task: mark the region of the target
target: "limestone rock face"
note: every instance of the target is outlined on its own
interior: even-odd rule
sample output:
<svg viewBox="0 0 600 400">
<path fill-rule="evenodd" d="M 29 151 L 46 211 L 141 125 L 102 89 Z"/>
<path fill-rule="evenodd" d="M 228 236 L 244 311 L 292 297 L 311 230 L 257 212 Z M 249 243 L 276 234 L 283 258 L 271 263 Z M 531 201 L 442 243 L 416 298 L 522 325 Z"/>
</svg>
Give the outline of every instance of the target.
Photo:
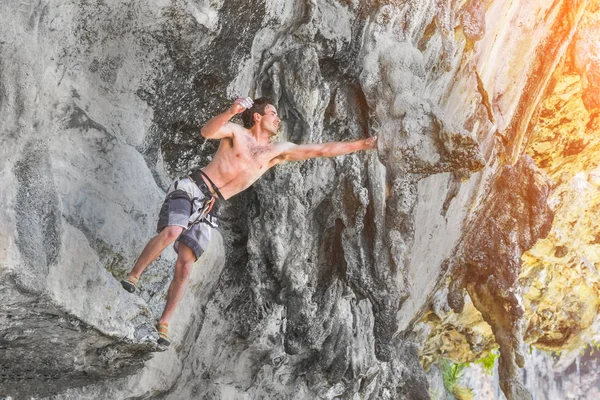
<svg viewBox="0 0 600 400">
<path fill-rule="evenodd" d="M 589 99 L 593 95 L 586 84 L 586 68 L 591 68 L 597 50 L 585 42 L 594 29 L 597 18 L 598 5 L 591 1 L 587 8 L 572 42 L 551 79 L 552 83 L 544 102 L 539 105 L 537 123 L 532 129 L 527 151 L 549 180 L 551 191 L 546 195 L 554 216 L 547 237 L 539 240 L 517 262 L 518 283 L 512 276 L 513 288 L 521 304 L 511 308 L 523 313 L 525 323 L 519 326 L 521 339 L 530 344 L 533 355 L 525 355 L 524 384 L 538 399 L 569 398 L 594 398 L 598 380 L 593 367 L 598 361 L 593 351 L 583 349 L 595 348 L 598 338 L 597 231 L 598 195 L 596 177 L 598 164 L 597 131 L 597 111 Z M 497 344 L 485 328 L 484 319 L 468 297 L 461 314 L 453 313 L 438 294 L 436 304 L 424 319 L 432 328 L 422 356 L 422 363 L 428 367 L 439 355 L 459 362 L 470 362 L 487 355 Z M 479 379 L 475 376 L 468 382 L 477 394 L 484 396 L 481 385 L 473 384 Z M 547 357 L 533 348 L 542 349 L 547 352 L 567 352 L 562 356 Z M 449 303 L 461 305 L 462 297 L 451 294 Z"/>
<path fill-rule="evenodd" d="M 598 30 L 598 4 L 590 4 L 560 74 L 557 74 L 554 90 L 541 107 L 539 123 L 534 131 L 528 151 L 553 181 L 553 193 L 550 200 L 556 209 L 557 217 L 547 238 L 540 241 L 523 256 L 525 268 L 520 279 L 525 291 L 525 306 L 533 311 L 528 317 L 527 340 L 539 348 L 548 351 L 570 350 L 577 352 L 584 346 L 597 340 L 599 331 L 600 289 L 598 282 L 600 240 L 597 218 L 600 205 L 599 196 L 599 136 L 597 90 L 592 88 L 599 50 L 590 44 L 591 36 Z"/>
<path fill-rule="evenodd" d="M 415 324 L 431 306 L 449 274 L 458 274 L 450 303 L 459 310 L 464 286 L 490 326 L 502 350 L 502 387 L 509 400 L 528 396 L 516 375 L 525 326 L 518 281 L 521 254 L 549 231 L 551 213 L 547 207 L 548 183 L 522 150 L 528 142 L 530 125 L 583 15 L 585 0 L 375 2 L 323 0 L 310 2 L 173 0 L 156 2 L 100 0 L 55 2 L 43 1 L 0 4 L 0 135 L 0 202 L 0 394 L 17 398 L 52 396 L 59 399 L 134 398 L 429 399 L 427 379 L 419 361 L 423 338 Z M 226 109 L 237 95 L 274 97 L 283 122 L 279 139 L 301 143 L 379 137 L 378 150 L 278 166 L 248 190 L 230 200 L 222 212 L 220 232 L 198 262 L 172 328 L 174 343 L 167 352 L 155 353 L 153 326 L 164 304 L 175 255 L 171 248 L 143 275 L 140 294 L 124 293 L 118 282 L 131 267 L 154 229 L 160 205 L 170 180 L 208 162 L 219 142 L 202 140 L 198 132 L 208 118 Z M 597 61 L 576 49 L 580 71 Z M 589 34 L 577 35 L 577 49 L 590 45 Z M 585 87 L 586 102 L 595 108 L 593 91 Z M 596 82 L 593 73 L 586 73 L 586 83 Z"/>
<path fill-rule="evenodd" d="M 522 371 L 524 384 L 535 397 L 540 400 L 563 399 L 594 399 L 600 395 L 600 379 L 598 367 L 598 358 L 594 354 L 597 350 L 589 347 L 585 350 L 574 352 L 564 352 L 561 356 L 533 349 L 525 355 L 525 366 Z M 485 373 L 481 368 L 471 367 L 469 373 L 464 374 L 469 377 L 465 381 L 465 385 L 471 387 L 476 394 L 482 398 L 494 400 L 502 398 L 502 394 L 496 381 L 498 375 Z"/>
<path fill-rule="evenodd" d="M 467 233 L 459 254 L 460 278 L 475 306 L 482 314 L 484 319 L 492 328 L 501 353 L 499 369 L 501 387 L 508 398 L 524 399 L 529 397 L 525 389 L 518 381 L 518 367 L 524 367 L 523 341 L 524 327 L 524 312 L 518 279 L 521 268 L 520 257 L 525 251 L 533 246 L 538 238 L 546 236 L 550 230 L 553 214 L 548 205 L 549 182 L 529 157 L 525 156 L 514 166 L 506 166 L 493 182 L 486 206 L 473 225 L 473 230 Z"/>
</svg>

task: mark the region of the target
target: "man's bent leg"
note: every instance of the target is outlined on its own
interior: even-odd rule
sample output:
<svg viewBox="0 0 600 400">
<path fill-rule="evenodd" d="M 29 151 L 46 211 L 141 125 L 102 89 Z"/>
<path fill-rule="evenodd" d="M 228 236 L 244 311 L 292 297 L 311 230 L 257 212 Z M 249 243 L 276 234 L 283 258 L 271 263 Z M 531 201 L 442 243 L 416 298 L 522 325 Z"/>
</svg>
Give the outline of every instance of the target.
<svg viewBox="0 0 600 400">
<path fill-rule="evenodd" d="M 175 267 L 174 277 L 170 285 L 168 292 L 167 301 L 162 315 L 159 321 L 159 325 L 163 324 L 167 326 L 180 300 L 184 293 L 193 265 L 196 260 L 196 256 L 191 248 L 180 242 L 179 241 L 178 256 Z"/>
<path fill-rule="evenodd" d="M 150 240 L 143 250 L 130 273 L 127 275 L 137 278 L 139 278 L 145 269 L 163 252 L 165 248 L 176 240 L 184 229 L 183 227 L 177 226 L 167 226 L 157 235 Z"/>
</svg>

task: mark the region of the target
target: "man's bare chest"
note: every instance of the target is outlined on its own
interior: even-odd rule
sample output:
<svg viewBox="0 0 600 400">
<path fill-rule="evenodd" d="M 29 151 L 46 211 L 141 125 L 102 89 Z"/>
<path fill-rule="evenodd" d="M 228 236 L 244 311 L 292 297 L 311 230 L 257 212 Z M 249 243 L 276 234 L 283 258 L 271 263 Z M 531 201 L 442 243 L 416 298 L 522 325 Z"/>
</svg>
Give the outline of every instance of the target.
<svg viewBox="0 0 600 400">
<path fill-rule="evenodd" d="M 268 161 L 273 157 L 274 151 L 273 145 L 270 144 L 262 145 L 258 143 L 251 137 L 245 137 L 240 141 L 238 150 L 242 152 L 246 158 L 261 164 Z"/>
</svg>

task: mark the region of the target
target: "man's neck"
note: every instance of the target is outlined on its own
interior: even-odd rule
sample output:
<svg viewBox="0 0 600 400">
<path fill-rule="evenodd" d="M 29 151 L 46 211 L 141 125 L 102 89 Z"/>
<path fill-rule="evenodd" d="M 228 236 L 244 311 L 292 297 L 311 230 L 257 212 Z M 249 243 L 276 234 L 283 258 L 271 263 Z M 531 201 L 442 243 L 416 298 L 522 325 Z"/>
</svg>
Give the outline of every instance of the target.
<svg viewBox="0 0 600 400">
<path fill-rule="evenodd" d="M 249 131 L 259 145 L 266 145 L 270 143 L 270 139 L 271 135 L 266 131 L 262 130 L 259 126 L 255 125 Z"/>
</svg>

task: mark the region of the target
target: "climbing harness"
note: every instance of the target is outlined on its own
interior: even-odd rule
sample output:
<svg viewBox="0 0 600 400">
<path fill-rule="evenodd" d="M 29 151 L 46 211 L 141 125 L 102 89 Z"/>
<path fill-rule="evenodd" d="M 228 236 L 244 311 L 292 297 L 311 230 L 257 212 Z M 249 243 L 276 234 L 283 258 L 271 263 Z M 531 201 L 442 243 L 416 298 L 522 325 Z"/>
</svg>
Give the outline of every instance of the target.
<svg viewBox="0 0 600 400">
<path fill-rule="evenodd" d="M 211 180 L 205 172 L 199 169 L 190 174 L 190 178 L 193 182 L 197 184 L 198 187 L 202 187 L 199 185 L 206 185 L 207 189 L 213 194 L 216 194 L 219 199 L 224 201 L 225 200 L 216 184 Z M 202 178 L 203 177 L 211 184 L 212 190 L 206 184 Z"/>
<path fill-rule="evenodd" d="M 210 214 L 210 213 L 216 201 L 216 197 L 211 197 L 207 201 L 206 198 L 201 199 L 196 197 L 192 199 L 193 209 L 196 209 L 196 211 L 190 215 L 188 222 L 188 229 L 195 224 L 200 222 L 205 221 L 213 227 L 218 227 L 217 218 Z"/>
<path fill-rule="evenodd" d="M 197 170 L 188 177 L 200 190 L 204 194 L 209 193 L 209 195 L 203 198 L 195 197 L 191 199 L 192 205 L 192 209 L 195 210 L 190 216 L 188 222 L 188 229 L 197 223 L 201 222 L 205 222 L 214 228 L 218 227 L 218 219 L 210 213 L 217 200 L 214 194 L 210 190 L 207 184 L 202 178 L 198 176 L 198 173 L 206 177 L 219 197 L 219 199 L 224 199 L 216 186 L 204 172 L 200 170 Z"/>
</svg>

